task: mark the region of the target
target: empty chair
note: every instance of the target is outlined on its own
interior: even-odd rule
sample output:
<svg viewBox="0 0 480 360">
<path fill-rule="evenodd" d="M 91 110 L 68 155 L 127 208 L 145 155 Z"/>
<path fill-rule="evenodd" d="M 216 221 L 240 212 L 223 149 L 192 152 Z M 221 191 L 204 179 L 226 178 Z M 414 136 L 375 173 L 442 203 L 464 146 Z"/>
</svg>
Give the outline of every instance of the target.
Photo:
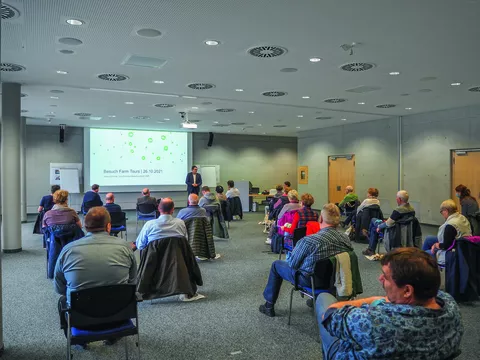
<svg viewBox="0 0 480 360">
<path fill-rule="evenodd" d="M 227 224 L 229 227 L 229 222 L 233 220 L 233 216 L 231 211 L 230 204 L 228 200 L 219 200 L 221 205 L 222 213 L 224 220 Z"/>
<path fill-rule="evenodd" d="M 223 217 L 223 215 L 218 204 L 214 204 L 212 205 L 205 205 L 203 206 L 207 212 L 208 216 L 213 232 L 213 236 L 220 238 L 227 239 L 229 238 L 229 235 L 227 227 Z"/>
<path fill-rule="evenodd" d="M 136 230 L 136 234 L 138 234 L 138 222 L 142 220 L 144 224 L 147 221 L 156 219 L 157 217 L 157 207 L 155 204 L 149 203 L 145 203 L 147 204 L 139 204 L 137 205 Z"/>
<path fill-rule="evenodd" d="M 138 357 L 140 360 L 140 342 L 138 328 L 138 318 L 137 303 L 143 300 L 135 294 L 136 285 L 113 285 L 106 286 L 89 288 L 82 290 L 71 292 L 70 305 L 63 304 L 61 309 L 61 316 L 66 316 L 67 327 L 65 330 L 65 335 L 67 339 L 67 360 L 71 360 L 72 356 L 71 351 L 71 345 L 84 344 L 91 342 L 120 338 L 130 336 L 137 335 L 136 344 L 138 351 Z M 126 337 L 125 340 L 125 358 L 128 359 L 128 345 Z M 130 320 L 135 318 L 135 323 Z"/>
<path fill-rule="evenodd" d="M 211 227 L 209 219 L 204 217 L 194 217 L 185 220 L 185 224 L 188 232 L 189 243 L 195 256 L 200 258 L 213 259 L 216 257 L 215 246 L 213 239 L 212 227 Z"/>
<path fill-rule="evenodd" d="M 111 214 L 110 212 L 111 222 L 111 229 L 110 234 L 112 235 L 116 235 L 120 232 L 121 238 L 123 238 L 123 232 L 125 232 L 125 238 L 127 241 L 127 229 L 126 222 L 127 218 L 125 212 L 112 212 Z"/>
<path fill-rule="evenodd" d="M 147 247 L 140 252 L 140 262 L 137 277 L 137 291 L 142 295 L 143 299 L 150 299 L 161 298 L 175 295 L 184 294 L 193 297 L 197 292 L 197 286 L 203 285 L 202 275 L 194 254 L 188 242 L 185 238 L 175 237 L 169 237 L 156 240 L 148 243 Z"/>
</svg>

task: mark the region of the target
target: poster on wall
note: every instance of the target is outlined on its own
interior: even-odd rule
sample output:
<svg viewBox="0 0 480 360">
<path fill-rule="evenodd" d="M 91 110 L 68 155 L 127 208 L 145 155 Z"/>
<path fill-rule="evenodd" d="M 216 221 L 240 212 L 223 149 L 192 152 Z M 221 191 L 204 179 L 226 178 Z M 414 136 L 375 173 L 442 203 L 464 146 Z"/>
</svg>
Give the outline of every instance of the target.
<svg viewBox="0 0 480 360">
<path fill-rule="evenodd" d="M 76 169 L 78 170 L 79 178 L 79 182 L 81 185 L 82 181 L 82 176 L 83 164 L 81 163 L 50 163 L 50 185 L 61 185 L 61 169 Z"/>
</svg>

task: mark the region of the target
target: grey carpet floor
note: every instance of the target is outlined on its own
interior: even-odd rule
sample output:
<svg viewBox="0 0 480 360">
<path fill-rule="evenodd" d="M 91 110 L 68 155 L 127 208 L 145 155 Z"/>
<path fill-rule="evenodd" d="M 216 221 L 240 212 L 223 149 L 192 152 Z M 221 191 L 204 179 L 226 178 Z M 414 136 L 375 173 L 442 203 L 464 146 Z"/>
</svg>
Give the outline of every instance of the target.
<svg viewBox="0 0 480 360">
<path fill-rule="evenodd" d="M 178 302 L 177 297 L 141 303 L 139 307 L 142 359 L 289 359 L 322 359 L 312 310 L 305 306 L 305 301 L 298 295 L 294 295 L 291 327 L 287 325 L 287 310 L 290 285 L 284 284 L 276 309 L 278 317 L 270 319 L 258 312 L 258 307 L 263 301 L 262 293 L 271 263 L 278 255 L 268 253 L 262 228 L 258 223 L 262 217 L 262 213 L 248 213 L 244 220 L 231 223 L 229 240 L 216 240 L 216 251 L 222 254 L 222 258 L 216 261 L 200 263 L 205 285 L 199 290 L 207 299 L 189 303 Z M 45 251 L 41 245 L 41 236 L 31 234 L 33 223 L 23 224 L 23 252 L 16 254 L 3 254 L 3 315 L 5 351 L 2 359 L 65 359 L 65 339 L 58 326 L 57 302 L 58 296 L 54 293 L 52 284 L 45 276 Z M 480 348 L 480 305 L 461 306 L 465 329 L 460 359 L 477 359 Z M 88 350 L 73 349 L 74 359 L 120 359 L 124 357 L 123 343 L 108 347 L 100 343 L 90 345 Z M 361 297 L 383 294 L 383 290 L 377 280 L 380 268 L 378 263 L 367 261 L 363 256 L 359 256 L 365 293 Z M 129 240 L 134 240 L 135 224 L 129 221 Z M 133 341 L 129 340 L 131 358 L 137 359 Z M 358 255 L 364 245 L 354 244 Z"/>
</svg>

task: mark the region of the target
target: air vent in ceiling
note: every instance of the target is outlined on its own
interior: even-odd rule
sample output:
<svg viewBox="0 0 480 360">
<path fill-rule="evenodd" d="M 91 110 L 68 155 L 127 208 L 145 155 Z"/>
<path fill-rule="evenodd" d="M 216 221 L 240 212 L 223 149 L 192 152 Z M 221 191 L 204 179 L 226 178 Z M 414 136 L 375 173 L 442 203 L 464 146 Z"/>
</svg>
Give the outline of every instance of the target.
<svg viewBox="0 0 480 360">
<path fill-rule="evenodd" d="M 332 117 L 324 116 L 320 116 L 322 117 L 316 117 L 317 120 L 327 120 L 332 119 Z"/>
<path fill-rule="evenodd" d="M 355 93 L 365 93 L 379 90 L 382 88 L 378 86 L 359 86 L 354 88 L 353 88 L 345 90 L 345 91 Z"/>
<path fill-rule="evenodd" d="M 247 123 L 243 122 L 232 122 L 231 125 L 236 125 L 241 126 L 239 125 L 244 125 Z"/>
<path fill-rule="evenodd" d="M 60 94 L 65 92 L 61 90 L 59 90 L 53 89 L 55 90 L 50 90 L 50 93 Z"/>
<path fill-rule="evenodd" d="M 347 101 L 347 99 L 339 98 L 328 98 L 330 99 L 325 99 L 324 102 L 327 103 L 342 103 Z"/>
<path fill-rule="evenodd" d="M 480 86 L 475 86 L 477 87 L 472 87 L 468 89 L 468 91 L 473 92 L 480 92 Z"/>
<path fill-rule="evenodd" d="M 281 72 L 290 73 L 296 72 L 299 70 L 296 68 L 283 68 L 279 71 Z"/>
<path fill-rule="evenodd" d="M 4 20 L 12 20 L 19 17 L 20 16 L 20 12 L 17 9 L 10 5 L 3 3 L 1 5 L 1 19 Z"/>
<path fill-rule="evenodd" d="M 212 105 L 212 102 L 204 102 L 200 103 L 203 105 Z"/>
<path fill-rule="evenodd" d="M 100 79 L 106 81 L 112 82 L 116 82 L 123 81 L 129 79 L 129 77 L 125 75 L 120 74 L 108 73 L 104 73 L 106 74 L 101 74 L 97 76 Z"/>
<path fill-rule="evenodd" d="M 272 97 L 279 97 L 287 95 L 287 92 L 279 91 L 267 91 L 262 93 L 263 96 Z"/>
<path fill-rule="evenodd" d="M 235 110 L 236 109 L 226 108 L 220 108 L 215 110 L 218 112 L 225 113 L 230 112 L 234 112 Z"/>
<path fill-rule="evenodd" d="M 287 51 L 288 50 L 282 47 L 269 45 L 264 45 L 266 46 L 260 46 L 249 49 L 248 52 L 251 55 L 260 58 L 270 58 L 280 56 L 286 53 Z"/>
<path fill-rule="evenodd" d="M 287 125 L 273 125 L 274 128 L 283 128 L 287 127 Z"/>
<path fill-rule="evenodd" d="M 151 118 L 148 116 L 133 116 L 132 119 L 139 120 L 148 120 Z"/>
<path fill-rule="evenodd" d="M 59 53 L 67 55 L 71 55 L 75 53 L 75 51 L 66 49 L 62 49 L 58 50 L 59 52 Z"/>
<path fill-rule="evenodd" d="M 80 112 L 78 113 L 74 113 L 75 116 L 84 117 L 89 117 L 93 114 L 84 112 Z"/>
<path fill-rule="evenodd" d="M 350 63 L 340 66 L 341 69 L 345 71 L 352 72 L 360 72 L 369 70 L 375 67 L 375 64 L 371 63 L 357 62 L 353 62 L 355 63 Z"/>
<path fill-rule="evenodd" d="M 227 127 L 230 125 L 228 124 L 213 124 L 212 127 Z"/>
<path fill-rule="evenodd" d="M 80 39 L 67 37 L 62 37 L 64 38 L 59 38 L 58 41 L 61 44 L 72 46 L 78 46 L 83 44 L 83 43 Z"/>
<path fill-rule="evenodd" d="M 394 104 L 379 104 L 381 105 L 376 105 L 377 108 L 387 109 L 388 108 L 393 108 L 397 106 Z"/>
<path fill-rule="evenodd" d="M 162 108 L 171 108 L 175 106 L 174 104 L 170 104 L 160 103 L 158 104 L 154 104 L 155 107 Z"/>
<path fill-rule="evenodd" d="M 2 72 L 17 72 L 26 70 L 25 67 L 22 66 L 17 64 L 9 63 L 3 63 L 2 61 L 1 66 L 1 68 L 0 68 Z"/>
<path fill-rule="evenodd" d="M 206 83 L 192 83 L 187 85 L 189 88 L 197 90 L 206 90 L 210 89 L 215 88 L 215 86 L 214 84 Z"/>
</svg>

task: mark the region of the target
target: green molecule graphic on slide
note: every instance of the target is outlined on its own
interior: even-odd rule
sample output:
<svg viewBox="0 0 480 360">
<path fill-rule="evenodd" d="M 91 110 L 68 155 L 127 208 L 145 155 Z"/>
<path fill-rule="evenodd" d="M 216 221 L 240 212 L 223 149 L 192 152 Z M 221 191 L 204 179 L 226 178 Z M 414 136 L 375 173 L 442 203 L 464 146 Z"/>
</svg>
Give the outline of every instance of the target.
<svg viewBox="0 0 480 360">
<path fill-rule="evenodd" d="M 188 159 L 187 155 L 188 145 L 188 134 L 180 132 L 148 131 L 136 130 L 99 129 L 90 129 L 90 179 L 92 183 L 97 183 L 103 186 L 128 185 L 184 185 L 186 173 L 188 172 Z"/>
</svg>

